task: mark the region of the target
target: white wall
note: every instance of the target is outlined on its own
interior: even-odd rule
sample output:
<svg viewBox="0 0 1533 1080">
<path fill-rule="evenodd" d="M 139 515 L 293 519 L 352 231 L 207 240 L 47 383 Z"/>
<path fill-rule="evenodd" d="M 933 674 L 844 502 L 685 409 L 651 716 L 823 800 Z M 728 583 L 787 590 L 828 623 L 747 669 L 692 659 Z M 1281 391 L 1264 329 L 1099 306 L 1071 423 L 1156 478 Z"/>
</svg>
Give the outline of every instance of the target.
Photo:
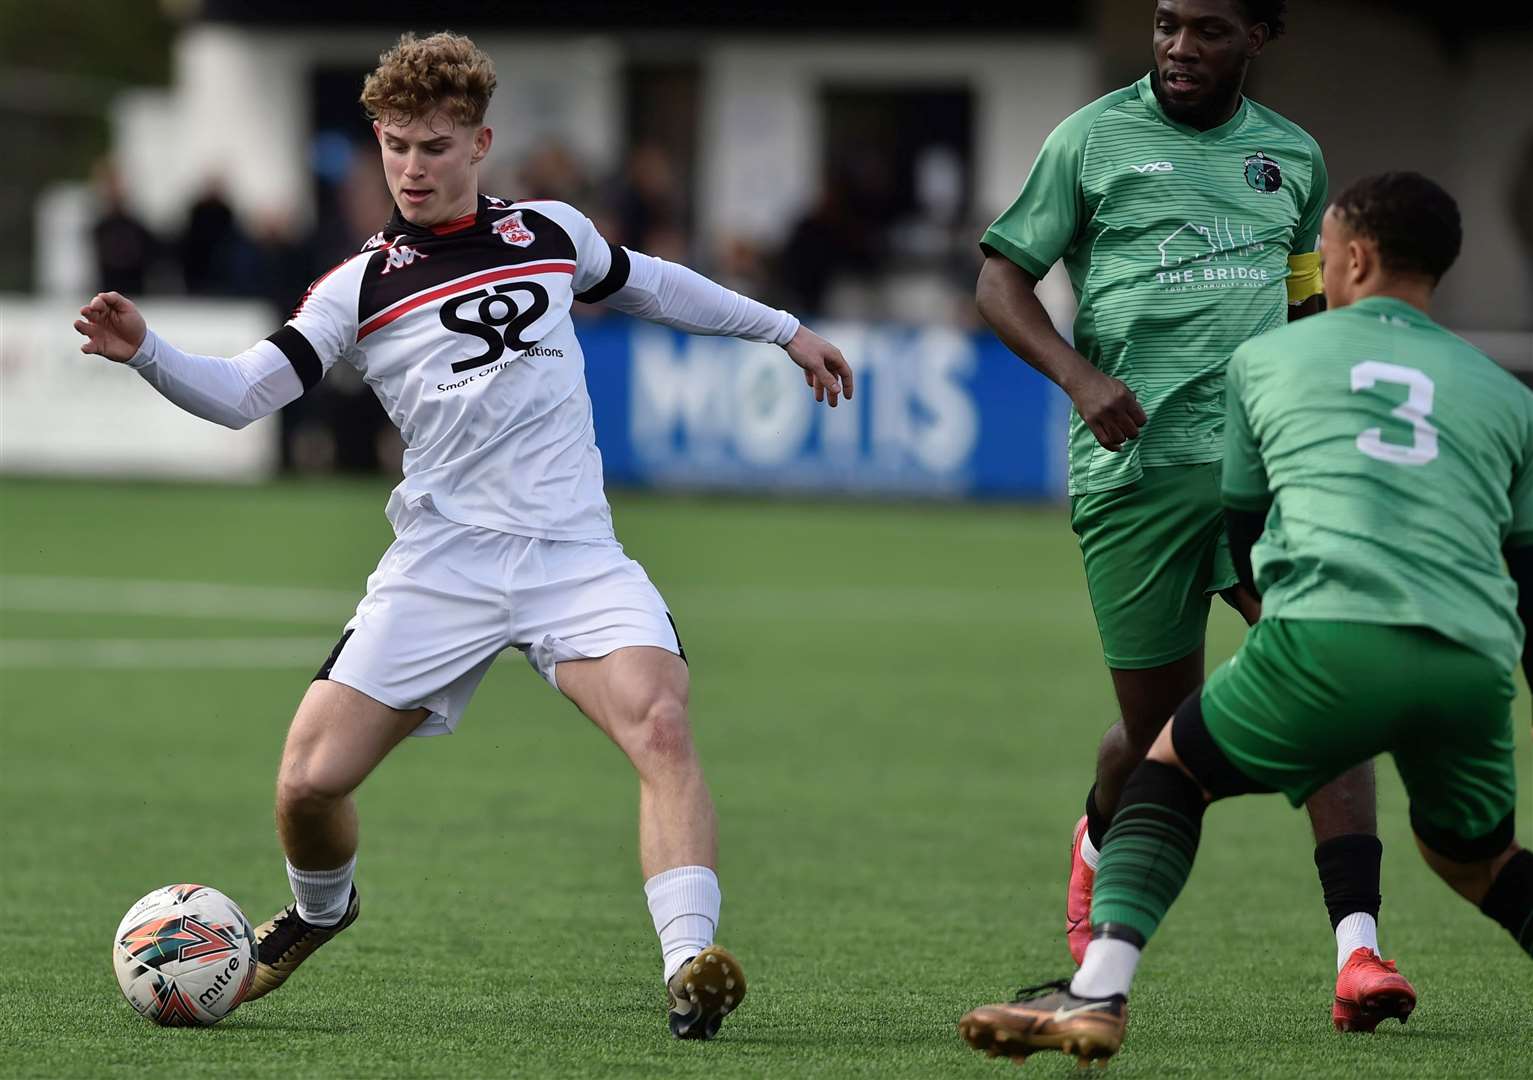
<svg viewBox="0 0 1533 1080">
<path fill-rule="evenodd" d="M 970 88 L 976 104 L 973 189 L 982 215 L 997 213 L 1014 198 L 1044 138 L 1061 119 L 1097 95 L 1089 40 L 1074 37 L 1034 38 L 998 41 L 980 38 L 870 40 L 726 39 L 713 42 L 703 55 L 701 226 L 713 236 L 735 234 L 766 243 L 780 238 L 814 200 L 822 177 L 822 145 L 818 99 L 821 86 L 858 84 L 910 87 L 926 83 Z"/>
<path fill-rule="evenodd" d="M 1408 18 L 1381 18 L 1376 8 L 1341 0 L 1325 5 L 1324 18 L 1308 17 L 1268 50 L 1253 71 L 1253 96 L 1307 127 L 1326 155 L 1333 196 L 1359 177 L 1389 170 L 1418 170 L 1442 184 L 1458 200 L 1464 223 L 1464 248 L 1458 263 L 1443 281 L 1435 314 L 1449 325 L 1495 330 L 1533 329 L 1533 253 L 1523 248 L 1512 227 L 1509 206 L 1515 189 L 1526 199 L 1530 178 L 1517 175 L 1518 157 L 1533 136 L 1533 34 L 1482 38 L 1463 52 L 1448 52 L 1423 22 Z"/>
<path fill-rule="evenodd" d="M 302 50 L 291 48 L 285 35 L 271 35 L 215 24 L 193 25 L 177 40 L 173 61 L 173 84 L 169 92 L 134 92 L 121 99 L 113 114 L 113 152 L 121 167 L 130 205 L 156 227 L 178 226 L 188 203 L 211 182 L 220 183 L 237 211 L 252 218 L 274 213 L 295 213 L 304 218 L 308 205 L 302 195 L 308 183 L 307 140 L 307 58 Z"/>
<path fill-rule="evenodd" d="M 252 482 L 275 474 L 280 454 L 279 420 L 271 416 L 236 432 L 197 418 L 166 401 L 127 366 L 79 353 L 80 336 L 71 329 L 80 302 L 74 297 L 46 298 L 0 295 L 0 471 L 8 473 L 147 476 Z M 265 304 L 158 299 L 143 303 L 144 316 L 166 338 L 195 353 L 233 356 L 269 331 L 271 316 Z"/>
<path fill-rule="evenodd" d="M 221 181 L 235 210 L 249 220 L 275 214 L 307 221 L 312 213 L 309 154 L 310 75 L 319 66 L 349 64 L 366 69 L 394 40 L 390 33 L 362 31 L 269 33 L 223 24 L 194 24 L 176 40 L 173 82 L 170 90 L 124 94 L 112 112 L 114 153 L 122 167 L 130 205 L 157 228 L 178 227 L 188 203 L 212 180 Z M 598 168 L 611 168 L 621 144 L 620 46 L 608 37 L 544 39 L 479 34 L 475 40 L 496 62 L 498 87 L 487 121 L 497 132 L 490 163 L 514 159 L 544 136 L 555 132 Z"/>
</svg>

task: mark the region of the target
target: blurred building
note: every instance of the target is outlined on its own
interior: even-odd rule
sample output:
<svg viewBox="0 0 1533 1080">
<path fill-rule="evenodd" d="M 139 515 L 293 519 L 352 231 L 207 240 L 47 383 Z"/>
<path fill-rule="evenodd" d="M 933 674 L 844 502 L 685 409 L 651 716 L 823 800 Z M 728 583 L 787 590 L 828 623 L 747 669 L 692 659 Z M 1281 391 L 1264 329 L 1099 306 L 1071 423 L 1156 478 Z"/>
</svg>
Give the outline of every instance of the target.
<svg viewBox="0 0 1533 1080">
<path fill-rule="evenodd" d="M 109 114 L 111 165 L 100 168 L 98 187 L 64 176 L 36 202 L 36 283 L 41 291 L 75 297 L 110 279 L 162 291 L 256 298 L 278 320 L 310 280 L 374 233 L 392 207 L 357 98 L 363 77 L 401 32 L 466 31 L 495 59 L 500 82 L 487 119 L 496 136 L 482 182 L 495 195 L 562 198 L 583 208 L 612 240 L 691 264 L 732 286 L 815 319 L 830 317 L 885 388 L 825 429 L 826 446 L 857 445 L 884 465 L 920 450 L 934 463 L 964 459 L 954 447 L 979 445 L 966 384 L 923 401 L 920 380 L 900 366 L 920 359 L 962 382 L 991 364 L 971 301 L 982 228 L 1015 197 L 1045 136 L 1067 115 L 1151 66 L 1151 0 L 1076 0 L 1046 5 L 905 9 L 856 4 L 743 7 L 531 0 L 512 9 L 452 0 L 423 9 L 411 1 L 161 0 L 176 21 L 168 86 L 116 93 Z M 1416 168 L 1440 180 L 1462 203 L 1466 253 L 1444 284 L 1437 316 L 1503 362 L 1533 377 L 1533 124 L 1529 87 L 1533 18 L 1521 8 L 1376 0 L 1291 4 L 1288 32 L 1254 66 L 1248 93 L 1308 128 L 1325 150 L 1334 191 L 1367 172 Z M 291 468 L 371 468 L 397 460 L 398 442 L 364 384 L 340 370 L 283 416 L 282 463 Z M 714 371 L 712 345 L 675 353 L 637 336 L 619 347 L 633 354 L 633 398 L 680 423 L 708 424 L 734 415 L 718 402 L 705 409 L 655 389 L 684 370 Z M 1040 291 L 1057 324 L 1068 334 L 1074 299 L 1058 267 Z M 749 457 L 764 455 L 781 416 L 766 411 Z M 981 481 L 936 470 L 933 485 L 968 491 Z M 738 417 L 715 433 L 722 440 L 754 429 Z"/>
<path fill-rule="evenodd" d="M 112 142 L 134 213 L 163 235 L 179 229 L 191 204 L 215 183 L 244 221 L 281 218 L 306 229 L 333 210 L 320 177 L 336 146 L 367 145 L 370 136 L 355 100 L 362 76 L 400 30 L 451 27 L 469 32 L 496 59 L 500 83 L 489 117 L 497 142 L 485 179 L 526 188 L 505 193 L 577 200 L 621 240 L 768 288 L 774 299 L 845 315 L 963 323 L 977 231 L 1013 198 L 1044 135 L 1075 108 L 1143 73 L 1150 61 L 1148 0 L 1100 0 L 988 10 L 891 13 L 864 5 L 784 5 L 703 12 L 683 4 L 519 4 L 514 21 L 489 18 L 482 4 L 439 3 L 425 22 L 417 5 L 398 0 L 361 4 L 204 0 L 176 37 L 171 87 L 122 95 L 112 111 Z M 1308 127 L 1326 151 L 1334 185 L 1385 168 L 1418 168 L 1439 178 L 1464 204 L 1469 255 L 1444 288 L 1442 315 L 1449 324 L 1488 331 L 1533 329 L 1532 187 L 1524 176 L 1533 140 L 1527 69 L 1533 38 L 1527 15 L 1445 12 L 1439 4 L 1337 0 L 1292 6 L 1288 36 L 1274 43 L 1252 72 L 1251 94 Z"/>
</svg>

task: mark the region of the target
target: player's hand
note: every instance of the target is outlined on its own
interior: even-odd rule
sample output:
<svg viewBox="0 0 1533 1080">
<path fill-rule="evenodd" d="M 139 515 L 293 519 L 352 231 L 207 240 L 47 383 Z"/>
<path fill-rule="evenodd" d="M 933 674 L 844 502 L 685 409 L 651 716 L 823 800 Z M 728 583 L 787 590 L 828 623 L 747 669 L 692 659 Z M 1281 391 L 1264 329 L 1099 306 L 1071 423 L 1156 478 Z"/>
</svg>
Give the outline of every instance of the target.
<svg viewBox="0 0 1533 1080">
<path fill-rule="evenodd" d="M 813 389 L 817 403 L 827 401 L 832 408 L 836 407 L 841 396 L 851 399 L 853 395 L 853 375 L 851 367 L 836 347 L 806 327 L 801 325 L 791 340 L 783 347 L 793 361 L 803 369 L 806 384 Z"/>
<path fill-rule="evenodd" d="M 100 355 L 119 363 L 128 361 L 136 354 L 147 334 L 146 322 L 133 303 L 116 292 L 104 292 L 96 295 L 80 312 L 81 317 L 72 324 L 75 330 L 87 338 L 81 346 L 82 353 Z"/>
<path fill-rule="evenodd" d="M 1071 388 L 1070 395 L 1077 410 L 1102 447 L 1111 452 L 1119 452 L 1126 441 L 1137 438 L 1141 429 L 1147 422 L 1147 417 L 1132 390 L 1120 380 L 1093 370 L 1091 376 L 1078 387 Z"/>
</svg>

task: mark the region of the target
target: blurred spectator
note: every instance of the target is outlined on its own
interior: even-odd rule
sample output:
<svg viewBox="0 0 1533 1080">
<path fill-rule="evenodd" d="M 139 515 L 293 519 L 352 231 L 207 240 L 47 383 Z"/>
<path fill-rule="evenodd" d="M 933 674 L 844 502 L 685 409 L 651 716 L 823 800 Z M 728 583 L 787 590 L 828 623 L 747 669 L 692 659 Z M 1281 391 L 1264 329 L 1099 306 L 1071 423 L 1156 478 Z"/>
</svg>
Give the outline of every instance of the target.
<svg viewBox="0 0 1533 1080">
<path fill-rule="evenodd" d="M 272 212 L 258 220 L 251 234 L 251 265 L 249 275 L 254 284 L 254 294 L 268 301 L 283 319 L 287 317 L 318 272 L 310 245 L 299 233 L 290 215 Z"/>
<path fill-rule="evenodd" d="M 143 294 L 161 250 L 158 239 L 125 205 L 120 176 L 111 161 L 102 160 L 95 169 L 95 179 L 100 199 L 101 215 L 92 227 L 92 241 L 97 271 L 97 287 L 99 291 L 116 291 L 132 296 Z"/>
<path fill-rule="evenodd" d="M 250 245 L 223 193 L 221 182 L 214 180 L 209 182 L 202 194 L 189 208 L 187 223 L 178 248 L 187 292 L 194 295 L 228 296 L 248 293 L 254 285 L 250 271 Z"/>
<path fill-rule="evenodd" d="M 611 240 L 655 256 L 677 261 L 687 261 L 689 244 L 685 228 L 685 195 L 678 180 L 678 169 L 664 148 L 654 142 L 641 142 L 630 151 L 611 200 L 617 233 Z"/>
<path fill-rule="evenodd" d="M 344 164 L 337 169 L 335 182 L 320 185 L 316 230 L 312 245 L 315 263 L 311 277 L 316 276 L 358 251 L 368 238 L 383 229 L 395 208 L 379 163 L 376 143 L 355 143 Z"/>
<path fill-rule="evenodd" d="M 743 236 L 725 235 L 716 246 L 714 278 L 728 288 L 776 306 L 785 303 L 778 295 L 784 290 L 772 276 L 770 261 L 758 245 Z"/>
<path fill-rule="evenodd" d="M 379 165 L 376 142 L 347 143 L 324 137 L 322 147 L 326 168 L 319 173 L 317 227 L 307 242 L 298 240 L 288 223 L 272 221 L 259 231 L 264 234 L 260 245 L 269 270 L 281 279 L 269 281 L 265 295 L 271 297 L 285 317 L 298 304 L 311 281 L 359 251 L 365 241 L 383 228 L 395 207 Z M 337 364 L 316 388 L 282 409 L 283 469 L 305 473 L 330 471 L 399 473 L 402 450 L 400 436 L 362 377 L 349 364 Z"/>
<path fill-rule="evenodd" d="M 878 214 L 878 201 L 866 202 L 860 197 L 870 192 L 845 173 L 837 173 L 828 180 L 815 206 L 791 230 L 779 258 L 779 275 L 792 306 L 809 315 L 826 314 L 833 285 L 850 280 L 868 282 L 883 265 L 882 225 L 886 222 Z"/>
<path fill-rule="evenodd" d="M 539 144 L 522 159 L 513 170 L 509 185 L 504 191 L 496 190 L 488 192 L 516 199 L 550 199 L 568 202 L 591 214 L 595 189 L 587 170 L 575 153 L 564 143 L 555 139 L 548 139 Z"/>
</svg>

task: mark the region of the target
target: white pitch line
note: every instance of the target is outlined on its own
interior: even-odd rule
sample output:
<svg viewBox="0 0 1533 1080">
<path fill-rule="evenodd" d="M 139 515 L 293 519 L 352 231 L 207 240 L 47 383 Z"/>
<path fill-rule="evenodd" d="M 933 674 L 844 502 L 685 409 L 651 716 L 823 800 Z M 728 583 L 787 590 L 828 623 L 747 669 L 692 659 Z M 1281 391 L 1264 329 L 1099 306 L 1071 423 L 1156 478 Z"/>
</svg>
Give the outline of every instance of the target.
<svg viewBox="0 0 1533 1080">
<path fill-rule="evenodd" d="M 1004 626 L 1090 624 L 1090 613 L 1078 581 L 1068 580 L 1027 587 L 957 587 L 892 585 L 681 585 L 662 591 L 677 618 L 760 621 L 868 622 Z M 103 614 L 311 623 L 339 627 L 350 617 L 362 592 L 336 589 L 154 580 L 0 575 L 0 610 L 48 613 Z"/>
<path fill-rule="evenodd" d="M 334 638 L 269 637 L 229 639 L 0 639 L 0 669 L 141 669 L 146 670 L 187 669 L 317 669 L 334 645 Z"/>
<path fill-rule="evenodd" d="M 207 617 L 243 620 L 335 623 L 349 618 L 362 594 L 361 581 L 356 591 L 298 587 L 107 578 L 0 575 L 0 609 L 52 613 L 99 613 L 183 617 Z"/>
</svg>

